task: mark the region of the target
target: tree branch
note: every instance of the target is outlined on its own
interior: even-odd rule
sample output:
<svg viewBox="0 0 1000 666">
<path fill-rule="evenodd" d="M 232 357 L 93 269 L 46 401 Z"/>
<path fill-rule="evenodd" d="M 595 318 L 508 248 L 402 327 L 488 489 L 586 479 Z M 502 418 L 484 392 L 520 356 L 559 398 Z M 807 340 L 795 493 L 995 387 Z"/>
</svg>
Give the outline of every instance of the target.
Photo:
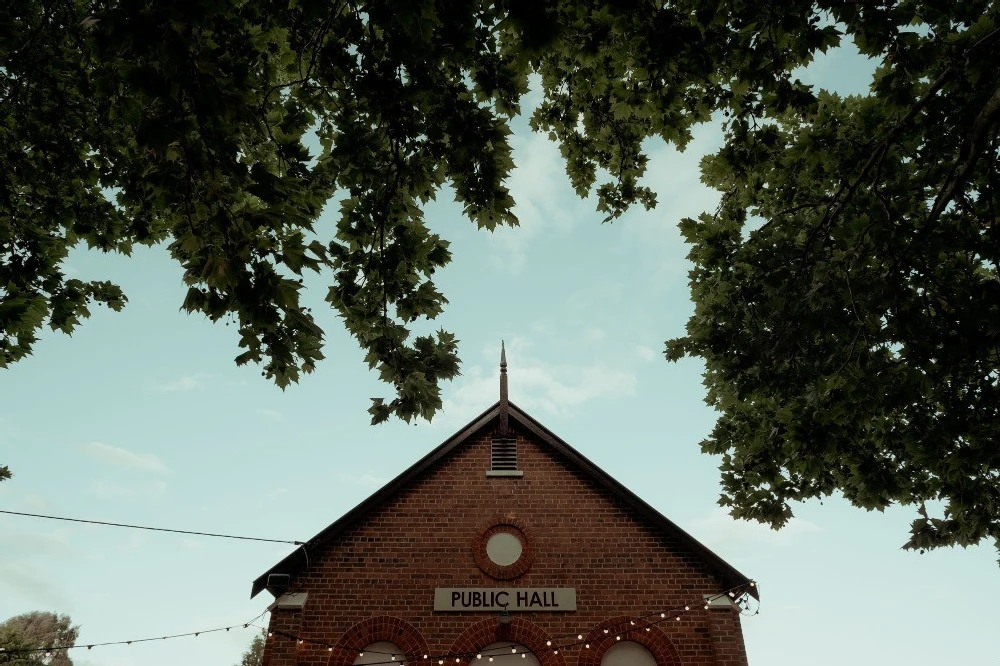
<svg viewBox="0 0 1000 666">
<path fill-rule="evenodd" d="M 1000 88 L 998 88 L 976 118 L 961 151 L 964 161 L 959 167 L 958 162 L 937 197 L 928 217 L 928 223 L 934 222 L 960 191 L 974 168 L 982 152 L 990 131 L 1000 118 Z"/>
</svg>

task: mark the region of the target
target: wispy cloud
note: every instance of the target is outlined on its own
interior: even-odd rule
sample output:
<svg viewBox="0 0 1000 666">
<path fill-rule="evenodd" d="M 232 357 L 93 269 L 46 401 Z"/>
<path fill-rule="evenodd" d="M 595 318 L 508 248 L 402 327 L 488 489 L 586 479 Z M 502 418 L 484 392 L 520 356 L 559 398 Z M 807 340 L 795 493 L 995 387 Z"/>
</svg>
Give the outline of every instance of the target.
<svg viewBox="0 0 1000 666">
<path fill-rule="evenodd" d="M 206 375 L 187 375 L 171 381 L 156 385 L 152 388 L 159 392 L 185 392 L 205 389 L 205 381 L 209 377 Z"/>
<path fill-rule="evenodd" d="M 163 495 L 166 491 L 168 486 L 166 482 L 162 481 L 157 481 L 151 484 L 146 483 L 139 485 L 140 484 L 127 485 L 103 481 L 99 481 L 91 485 L 89 489 L 92 494 L 103 499 L 118 499 L 128 497 L 133 497 L 138 495 L 153 496 Z"/>
<path fill-rule="evenodd" d="M 158 473 L 165 473 L 170 470 L 163 461 L 155 455 L 150 453 L 141 454 L 132 452 L 125 449 L 99 442 L 82 443 L 78 448 L 82 453 L 100 461 L 127 468 Z"/>
<path fill-rule="evenodd" d="M 722 550 L 731 550 L 744 549 L 755 545 L 782 546 L 806 535 L 820 532 L 822 528 L 809 521 L 794 517 L 778 532 L 761 523 L 754 521 L 735 520 L 723 507 L 717 507 L 708 515 L 691 523 L 691 531 L 693 536 L 711 548 L 718 548 Z"/>
<path fill-rule="evenodd" d="M 37 558 L 43 555 L 49 556 L 68 557 L 74 556 L 74 551 L 64 532 L 58 530 L 47 533 L 41 532 L 22 532 L 11 530 L 7 524 L 0 531 L 0 550 L 8 561 L 21 557 L 28 558 Z M 12 520 L 10 526 L 15 524 Z"/>
<path fill-rule="evenodd" d="M 54 585 L 50 581 L 51 576 L 36 570 L 32 567 L 19 563 L 0 563 L 0 592 L 6 588 L 8 593 L 1 595 L 8 598 L 17 596 L 26 600 L 26 607 L 36 606 L 67 609 L 72 605 L 69 599 Z"/>
<path fill-rule="evenodd" d="M 283 420 L 284 416 L 283 412 L 276 410 L 266 408 L 256 409 L 256 413 L 268 422 L 277 422 Z"/>
<path fill-rule="evenodd" d="M 645 361 L 652 361 L 655 357 L 655 352 L 650 348 L 644 345 L 640 345 L 635 349 L 640 358 Z"/>
<path fill-rule="evenodd" d="M 592 211 L 594 205 L 580 200 L 565 177 L 565 163 L 556 144 L 542 134 L 532 132 L 524 135 L 515 135 L 511 140 L 516 166 L 509 179 L 508 185 L 516 201 L 514 211 L 519 221 L 518 228 L 498 227 L 490 237 L 495 249 L 491 261 L 496 266 L 515 274 L 521 271 L 526 263 L 530 249 L 540 234 L 555 231 L 561 233 L 567 232 L 584 211 Z"/>
<path fill-rule="evenodd" d="M 36 493 L 27 493 L 20 499 L 19 506 L 29 510 L 40 511 L 49 509 L 53 506 L 45 497 Z"/>
<path fill-rule="evenodd" d="M 342 473 L 337 473 L 336 477 L 339 482 L 374 489 L 380 488 L 389 482 L 389 478 L 367 473 L 357 474 Z"/>
<path fill-rule="evenodd" d="M 600 362 L 585 364 L 548 364 L 531 357 L 527 350 L 528 344 L 515 337 L 508 346 L 508 354 L 516 356 L 516 403 L 526 409 L 556 414 L 570 413 L 593 399 L 633 395 L 637 384 L 636 376 L 631 369 Z M 496 366 L 477 365 L 465 370 L 465 375 L 455 383 L 444 400 L 442 424 L 446 427 L 463 422 L 497 400 L 498 384 Z M 594 343 L 592 332 L 584 332 L 584 340 Z"/>
</svg>

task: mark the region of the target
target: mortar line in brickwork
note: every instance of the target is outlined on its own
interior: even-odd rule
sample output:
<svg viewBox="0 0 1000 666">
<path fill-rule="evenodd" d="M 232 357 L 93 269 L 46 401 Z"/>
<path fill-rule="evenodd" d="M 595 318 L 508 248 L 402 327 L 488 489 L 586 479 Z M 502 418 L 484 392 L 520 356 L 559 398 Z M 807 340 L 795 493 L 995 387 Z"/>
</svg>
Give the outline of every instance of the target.
<svg viewBox="0 0 1000 666">
<path fill-rule="evenodd" d="M 588 631 L 560 635 L 547 639 L 546 653 L 550 651 L 558 655 L 558 651 L 583 646 L 585 650 L 590 648 L 591 636 L 595 634 L 601 639 L 615 637 L 617 643 L 632 633 L 649 630 L 655 626 L 681 620 L 685 614 L 701 610 L 710 611 L 711 602 L 728 597 L 733 603 L 749 594 L 750 589 L 757 590 L 756 581 L 751 581 L 747 584 L 736 586 L 711 595 L 704 595 L 702 599 L 672 609 L 654 612 L 603 627 L 599 624 Z M 419 663 L 432 666 L 435 661 L 441 666 L 446 664 L 479 661 L 485 656 L 489 658 L 503 654 L 510 648 L 494 648 L 489 651 L 459 652 L 444 654 L 423 654 Z M 268 639 L 276 635 L 296 640 L 299 645 L 309 644 L 324 647 L 331 652 L 337 649 L 347 651 L 344 647 L 338 647 L 336 643 L 303 636 L 279 630 L 268 630 Z M 367 653 L 381 655 L 390 658 L 382 662 L 369 662 L 367 666 L 397 666 L 406 660 L 407 655 L 402 653 L 389 653 L 367 649 L 359 652 L 359 656 Z M 542 651 L 523 649 L 514 654 L 540 656 Z M 746 613 L 737 605 L 740 615 L 754 616 L 759 613 L 759 608 L 753 613 Z M 568 643 L 559 640 L 568 639 Z M 492 650 L 504 650 L 499 653 Z"/>
</svg>

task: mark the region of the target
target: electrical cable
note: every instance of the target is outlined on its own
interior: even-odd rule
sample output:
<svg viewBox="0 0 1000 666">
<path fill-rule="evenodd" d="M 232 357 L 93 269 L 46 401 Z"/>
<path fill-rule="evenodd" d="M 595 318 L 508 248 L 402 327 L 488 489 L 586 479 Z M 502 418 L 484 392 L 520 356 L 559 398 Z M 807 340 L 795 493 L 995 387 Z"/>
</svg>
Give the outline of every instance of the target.
<svg viewBox="0 0 1000 666">
<path fill-rule="evenodd" d="M 140 643 L 166 640 L 192 636 L 196 637 L 202 634 L 221 632 L 239 628 L 257 627 L 254 623 L 267 613 L 269 609 L 265 610 L 247 622 L 228 626 L 176 634 L 127 640 L 90 643 L 83 643 L 64 646 L 52 646 L 33 648 L 11 648 L 7 649 L 0 647 L 0 654 L 25 654 L 41 652 L 55 652 L 73 649 L 85 648 L 89 650 L 95 647 L 100 647 L 116 645 L 129 645 Z"/>
<path fill-rule="evenodd" d="M 547 640 L 546 650 L 557 654 L 561 650 L 581 646 L 590 650 L 591 636 L 595 634 L 604 637 L 614 636 L 618 642 L 629 634 L 644 630 L 649 631 L 651 627 L 674 620 L 679 622 L 684 614 L 701 609 L 709 610 L 713 602 L 727 597 L 733 606 L 738 609 L 741 615 L 757 615 L 760 609 L 752 613 L 744 613 L 745 607 L 740 603 L 747 595 L 749 589 L 758 587 L 754 580 L 747 584 L 736 586 L 715 594 L 705 595 L 702 600 L 672 609 L 655 612 L 603 627 L 597 625 L 588 632 L 554 636 Z M 510 649 L 512 654 L 538 656 L 541 651 L 517 646 L 513 646 L 470 653 L 454 653 L 435 655 L 423 654 L 421 659 L 410 660 L 422 664 L 445 666 L 449 663 L 456 664 L 468 663 L 486 658 L 491 662 L 495 656 L 507 655 Z M 277 635 L 296 640 L 299 645 L 309 644 L 327 648 L 330 653 L 338 646 L 328 641 L 303 636 L 279 630 L 268 630 L 267 638 Z M 362 650 L 358 656 L 363 656 L 365 652 L 388 657 L 386 661 L 370 662 L 367 666 L 401 666 L 411 655 L 370 650 Z"/>
<path fill-rule="evenodd" d="M 547 640 L 546 649 L 554 652 L 580 646 L 590 649 L 590 636 L 600 631 L 607 636 L 614 635 L 618 641 L 632 633 L 650 628 L 673 619 L 677 621 L 686 613 L 703 608 L 708 610 L 713 600 L 728 597 L 735 603 L 747 593 L 748 589 L 758 587 L 754 580 L 747 585 L 737 586 L 712 595 L 706 595 L 701 601 L 690 603 L 678 608 L 651 613 L 604 627 L 597 625 L 588 632 L 555 636 Z M 250 627 L 266 629 L 254 623 L 269 612 L 265 610 L 247 622 L 226 626 L 177 634 L 125 640 L 32 648 L 0 648 L 0 655 L 40 653 L 49 653 L 73 649 L 126 645 L 188 637 L 197 637 L 203 634 L 229 631 L 233 629 Z M 437 655 L 423 654 L 422 662 L 432 664 L 436 660 L 440 666 L 448 662 L 457 663 L 482 659 L 484 654 L 489 661 L 511 649 L 513 654 L 528 655 L 539 655 L 540 651 L 515 646 L 508 648 L 494 648 L 489 651 L 480 651 L 473 653 L 454 653 Z M 336 645 L 327 641 L 305 637 L 282 631 L 268 630 L 267 638 L 279 635 L 296 640 L 300 645 L 307 643 L 324 647 L 332 653 Z M 372 653 L 390 657 L 386 662 L 373 662 L 368 666 L 399 666 L 409 655 L 367 650 Z M 564 637 L 568 642 L 561 642 Z"/>
<path fill-rule="evenodd" d="M 306 542 L 295 540 L 287 540 L 242 536 L 226 534 L 174 529 L 112 522 L 63 517 L 4 510 L 0 509 L 0 514 L 4 514 L 38 518 L 71 522 L 128 528 L 162 532 L 242 540 L 275 543 L 284 543 L 299 546 L 305 546 Z"/>
</svg>

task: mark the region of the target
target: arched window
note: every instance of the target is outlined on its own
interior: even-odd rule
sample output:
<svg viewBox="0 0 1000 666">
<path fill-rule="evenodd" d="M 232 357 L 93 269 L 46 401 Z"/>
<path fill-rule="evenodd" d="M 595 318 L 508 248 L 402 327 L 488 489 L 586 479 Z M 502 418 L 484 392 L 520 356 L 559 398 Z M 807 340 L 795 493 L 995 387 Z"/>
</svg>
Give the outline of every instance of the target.
<svg viewBox="0 0 1000 666">
<path fill-rule="evenodd" d="M 371 644 L 365 647 L 361 654 L 352 662 L 356 666 L 371 664 L 386 664 L 386 662 L 404 664 L 404 651 L 394 643 L 386 641 L 379 641 Z"/>
<path fill-rule="evenodd" d="M 538 659 L 532 654 L 528 654 L 529 649 L 520 644 L 508 642 L 495 642 L 484 647 L 479 651 L 483 656 L 482 661 L 474 659 L 475 663 L 480 663 L 484 666 L 540 666 Z M 493 661 L 488 661 L 491 656 Z"/>
<path fill-rule="evenodd" d="M 651 652 L 638 642 L 624 640 L 617 643 L 607 650 L 602 659 L 601 666 L 657 666 L 657 662 Z"/>
</svg>

